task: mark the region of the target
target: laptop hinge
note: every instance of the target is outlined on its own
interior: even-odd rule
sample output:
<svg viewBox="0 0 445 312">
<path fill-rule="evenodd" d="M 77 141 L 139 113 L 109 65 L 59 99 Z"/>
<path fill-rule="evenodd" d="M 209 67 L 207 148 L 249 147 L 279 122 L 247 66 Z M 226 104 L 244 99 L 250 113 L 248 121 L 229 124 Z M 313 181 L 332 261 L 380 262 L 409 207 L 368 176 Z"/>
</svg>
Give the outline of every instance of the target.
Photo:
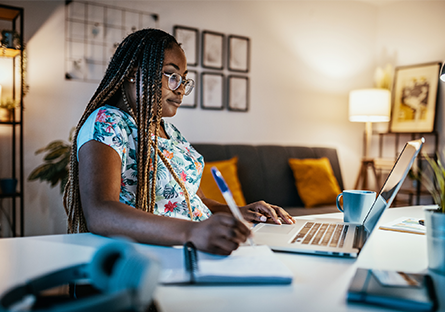
<svg viewBox="0 0 445 312">
<path fill-rule="evenodd" d="M 353 248 L 356 248 L 360 250 L 363 246 L 365 241 L 365 229 L 363 225 L 359 225 L 361 226 L 356 226 L 355 231 L 354 239 L 353 244 Z"/>
</svg>

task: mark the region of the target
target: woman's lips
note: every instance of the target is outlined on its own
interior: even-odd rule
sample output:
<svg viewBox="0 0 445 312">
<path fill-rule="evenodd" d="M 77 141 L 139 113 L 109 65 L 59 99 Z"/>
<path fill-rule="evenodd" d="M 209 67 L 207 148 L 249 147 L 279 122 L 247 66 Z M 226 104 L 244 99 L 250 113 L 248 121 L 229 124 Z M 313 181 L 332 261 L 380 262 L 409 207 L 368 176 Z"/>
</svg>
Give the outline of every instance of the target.
<svg viewBox="0 0 445 312">
<path fill-rule="evenodd" d="M 179 100 L 171 99 L 166 100 L 171 104 L 179 107 L 181 105 L 181 101 Z"/>
</svg>

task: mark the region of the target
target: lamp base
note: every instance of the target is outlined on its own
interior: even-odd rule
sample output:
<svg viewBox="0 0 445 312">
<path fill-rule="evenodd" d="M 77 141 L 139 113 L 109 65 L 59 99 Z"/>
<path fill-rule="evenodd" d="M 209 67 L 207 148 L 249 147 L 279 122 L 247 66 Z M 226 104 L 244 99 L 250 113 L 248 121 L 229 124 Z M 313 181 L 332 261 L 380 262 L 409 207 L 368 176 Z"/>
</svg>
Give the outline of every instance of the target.
<svg viewBox="0 0 445 312">
<path fill-rule="evenodd" d="M 375 179 L 377 185 L 379 181 L 373 158 L 363 158 L 361 162 L 361 166 L 357 180 L 354 188 L 356 189 L 367 190 L 368 188 L 368 172 L 371 168 Z"/>
</svg>

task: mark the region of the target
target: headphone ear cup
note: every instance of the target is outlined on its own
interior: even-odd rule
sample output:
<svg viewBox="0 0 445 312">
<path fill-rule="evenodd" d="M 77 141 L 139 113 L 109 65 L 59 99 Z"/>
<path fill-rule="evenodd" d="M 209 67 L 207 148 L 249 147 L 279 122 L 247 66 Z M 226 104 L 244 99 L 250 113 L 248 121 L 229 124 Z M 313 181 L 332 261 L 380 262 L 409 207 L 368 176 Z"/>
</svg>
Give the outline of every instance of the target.
<svg viewBox="0 0 445 312">
<path fill-rule="evenodd" d="M 133 290 L 136 296 L 136 300 L 135 304 L 140 307 L 146 307 L 151 302 L 153 293 L 157 285 L 160 269 L 161 268 L 160 263 L 156 258 L 142 254 L 135 249 L 131 250 L 128 250 L 124 258 L 120 259 L 116 265 L 116 271 L 110 279 L 110 292 L 117 292 L 126 289 Z"/>
<path fill-rule="evenodd" d="M 117 269 L 118 271 L 117 265 L 122 259 L 128 257 L 126 256 L 130 251 L 134 251 L 134 247 L 127 243 L 121 242 L 112 242 L 101 247 L 94 255 L 88 266 L 87 271 L 89 277 L 91 281 L 92 286 L 103 292 L 110 292 L 110 280 L 114 274 L 115 276 Z"/>
</svg>

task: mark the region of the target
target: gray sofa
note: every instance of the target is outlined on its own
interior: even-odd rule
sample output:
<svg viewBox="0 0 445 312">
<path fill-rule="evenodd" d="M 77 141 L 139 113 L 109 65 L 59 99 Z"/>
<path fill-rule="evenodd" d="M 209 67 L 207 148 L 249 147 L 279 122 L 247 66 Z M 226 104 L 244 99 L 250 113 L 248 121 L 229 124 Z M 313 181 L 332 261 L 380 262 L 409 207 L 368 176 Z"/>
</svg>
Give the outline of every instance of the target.
<svg viewBox="0 0 445 312">
<path fill-rule="evenodd" d="M 227 160 L 238 155 L 238 174 L 244 195 L 247 203 L 263 200 L 269 203 L 278 205 L 284 208 L 292 215 L 296 216 L 300 215 L 326 213 L 331 212 L 339 212 L 335 206 L 330 206 L 316 207 L 308 209 L 305 208 L 296 188 L 293 173 L 288 163 L 288 158 L 300 158 L 298 159 L 328 157 L 341 190 L 343 190 L 343 182 L 336 149 L 332 148 L 295 146 L 261 145 L 221 144 L 211 144 L 193 143 L 194 148 L 203 155 L 206 162 L 222 160 Z"/>
</svg>

